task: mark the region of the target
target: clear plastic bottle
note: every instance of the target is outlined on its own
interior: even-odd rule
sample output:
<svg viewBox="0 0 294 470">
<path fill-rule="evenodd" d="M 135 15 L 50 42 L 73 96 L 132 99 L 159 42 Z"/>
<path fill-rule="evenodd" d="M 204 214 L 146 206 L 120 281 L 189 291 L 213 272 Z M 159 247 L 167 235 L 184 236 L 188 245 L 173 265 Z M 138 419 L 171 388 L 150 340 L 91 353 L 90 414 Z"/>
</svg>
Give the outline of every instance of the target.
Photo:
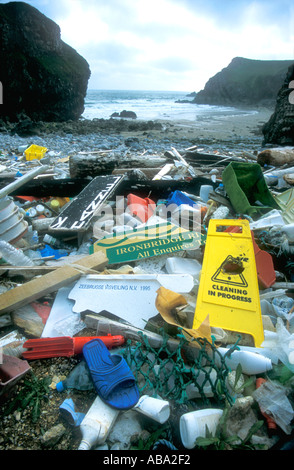
<svg viewBox="0 0 294 470">
<path fill-rule="evenodd" d="M 34 262 L 22 252 L 22 250 L 17 249 L 13 246 L 7 242 L 3 240 L 0 240 L 0 251 L 4 260 L 14 266 L 35 266 Z"/>
<path fill-rule="evenodd" d="M 107 405 L 99 396 L 97 396 L 80 425 L 80 430 L 82 435 L 82 439 L 80 444 L 77 450 L 90 450 L 93 446 L 101 444 L 105 442 L 118 415 L 120 411 Z"/>
<path fill-rule="evenodd" d="M 56 389 L 58 392 L 62 392 L 67 389 L 86 390 L 90 390 L 94 389 L 94 385 L 86 361 L 82 360 L 69 374 L 67 378 L 63 381 L 56 383 Z"/>
<path fill-rule="evenodd" d="M 220 183 L 216 189 L 215 188 L 215 192 L 219 194 L 219 195 L 226 196 L 226 193 L 223 183 Z"/>
</svg>

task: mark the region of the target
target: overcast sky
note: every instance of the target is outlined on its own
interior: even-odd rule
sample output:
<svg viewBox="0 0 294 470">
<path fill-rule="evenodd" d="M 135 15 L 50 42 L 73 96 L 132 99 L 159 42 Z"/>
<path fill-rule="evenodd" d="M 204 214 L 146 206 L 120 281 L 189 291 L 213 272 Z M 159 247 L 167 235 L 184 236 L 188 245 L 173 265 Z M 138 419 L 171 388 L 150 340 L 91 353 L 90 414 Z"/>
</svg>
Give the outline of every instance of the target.
<svg viewBox="0 0 294 470">
<path fill-rule="evenodd" d="M 268 60 L 275 59 L 294 59 L 294 0 L 98 0 L 28 0 L 27 2 L 56 22 L 61 27 L 61 38 L 75 49 L 88 61 L 91 71 L 89 89 L 144 90 L 166 90 L 192 92 L 201 90 L 209 78 L 228 65 L 234 57 L 238 56 L 247 58 Z M 1 0 L 0 3 L 9 3 Z"/>
</svg>

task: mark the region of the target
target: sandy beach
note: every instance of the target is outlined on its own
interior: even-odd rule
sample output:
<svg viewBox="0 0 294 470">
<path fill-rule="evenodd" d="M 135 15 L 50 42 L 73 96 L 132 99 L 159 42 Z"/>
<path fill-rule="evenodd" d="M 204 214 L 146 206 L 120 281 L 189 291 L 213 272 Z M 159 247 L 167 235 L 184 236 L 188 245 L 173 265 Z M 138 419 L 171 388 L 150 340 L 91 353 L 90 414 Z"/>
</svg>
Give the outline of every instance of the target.
<svg viewBox="0 0 294 470">
<path fill-rule="evenodd" d="M 229 143 L 233 146 L 242 142 L 255 145 L 261 145 L 263 140 L 262 127 L 270 118 L 274 111 L 273 109 L 264 108 L 254 111 L 248 110 L 248 114 L 237 114 L 234 116 L 227 116 L 221 115 L 210 118 L 203 118 L 194 122 L 188 121 L 181 121 L 177 122 L 167 121 L 162 121 L 166 128 L 165 134 L 167 138 L 172 138 L 176 136 L 179 138 L 186 138 L 197 141 L 198 140 L 209 143 L 210 142 Z"/>
</svg>

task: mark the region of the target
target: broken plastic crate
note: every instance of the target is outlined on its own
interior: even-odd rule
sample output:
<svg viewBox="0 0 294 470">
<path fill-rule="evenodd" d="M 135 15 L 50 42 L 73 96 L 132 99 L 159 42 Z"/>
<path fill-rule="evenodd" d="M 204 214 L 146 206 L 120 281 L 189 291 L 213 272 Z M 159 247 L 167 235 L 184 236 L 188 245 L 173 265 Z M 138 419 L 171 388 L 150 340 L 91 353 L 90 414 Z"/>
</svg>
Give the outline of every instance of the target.
<svg viewBox="0 0 294 470">
<path fill-rule="evenodd" d="M 27 149 L 25 151 L 26 160 L 28 161 L 36 159 L 40 160 L 41 159 L 42 159 L 47 151 L 47 148 L 43 147 L 33 144 Z"/>
</svg>

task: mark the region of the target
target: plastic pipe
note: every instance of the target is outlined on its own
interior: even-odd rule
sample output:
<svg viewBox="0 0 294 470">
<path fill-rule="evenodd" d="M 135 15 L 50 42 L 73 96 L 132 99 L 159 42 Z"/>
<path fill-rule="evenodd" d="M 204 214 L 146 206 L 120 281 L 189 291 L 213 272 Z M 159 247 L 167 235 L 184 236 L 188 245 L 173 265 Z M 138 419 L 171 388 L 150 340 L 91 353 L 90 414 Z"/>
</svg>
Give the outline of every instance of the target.
<svg viewBox="0 0 294 470">
<path fill-rule="evenodd" d="M 26 183 L 32 179 L 36 176 L 42 173 L 43 173 L 50 167 L 47 165 L 43 165 L 27 173 L 13 182 L 9 184 L 0 190 L 0 198 L 4 197 L 6 196 Z"/>
</svg>

